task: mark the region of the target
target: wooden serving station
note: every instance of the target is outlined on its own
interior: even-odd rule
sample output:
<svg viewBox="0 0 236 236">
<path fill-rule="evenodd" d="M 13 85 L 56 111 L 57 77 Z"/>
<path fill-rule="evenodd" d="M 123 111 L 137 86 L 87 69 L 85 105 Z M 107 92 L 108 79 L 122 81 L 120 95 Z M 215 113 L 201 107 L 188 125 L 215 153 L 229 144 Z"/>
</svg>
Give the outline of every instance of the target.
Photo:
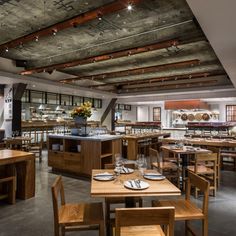
<svg viewBox="0 0 236 236">
<path fill-rule="evenodd" d="M 81 176 L 91 176 L 92 172 L 92 169 L 100 169 L 104 168 L 104 164 L 111 163 L 114 161 L 114 157 L 116 153 L 121 153 L 121 135 L 105 135 L 93 136 L 85 137 L 66 135 L 48 135 L 48 166 L 52 167 L 53 170 L 69 173 Z M 59 150 L 54 150 L 56 149 L 52 147 L 56 145 L 61 147 Z"/>
</svg>

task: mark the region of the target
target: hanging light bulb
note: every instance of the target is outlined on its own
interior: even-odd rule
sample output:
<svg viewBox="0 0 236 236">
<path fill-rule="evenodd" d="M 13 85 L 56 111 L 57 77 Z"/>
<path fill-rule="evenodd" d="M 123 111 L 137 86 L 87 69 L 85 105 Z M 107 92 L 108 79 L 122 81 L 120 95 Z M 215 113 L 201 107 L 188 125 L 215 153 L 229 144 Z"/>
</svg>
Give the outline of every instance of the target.
<svg viewBox="0 0 236 236">
<path fill-rule="evenodd" d="M 35 38 L 36 43 L 37 42 L 39 41 L 39 37 L 37 35 Z"/>
<path fill-rule="evenodd" d="M 6 47 L 5 52 L 8 52 L 9 51 L 8 47 Z"/>
</svg>

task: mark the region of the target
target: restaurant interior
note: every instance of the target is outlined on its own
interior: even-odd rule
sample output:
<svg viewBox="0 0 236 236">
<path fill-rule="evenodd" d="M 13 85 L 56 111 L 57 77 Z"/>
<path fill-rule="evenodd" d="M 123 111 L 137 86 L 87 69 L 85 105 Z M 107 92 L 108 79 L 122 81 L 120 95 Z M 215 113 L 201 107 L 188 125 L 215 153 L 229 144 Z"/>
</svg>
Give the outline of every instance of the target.
<svg viewBox="0 0 236 236">
<path fill-rule="evenodd" d="M 186 235 L 219 236 L 236 235 L 235 219 L 236 213 L 236 54 L 235 1 L 205 0 L 83 0 L 47 0 L 34 1 L 28 0 L 0 0 L 0 236 L 57 236 L 61 235 L 138 236 L 182 236 Z"/>
</svg>

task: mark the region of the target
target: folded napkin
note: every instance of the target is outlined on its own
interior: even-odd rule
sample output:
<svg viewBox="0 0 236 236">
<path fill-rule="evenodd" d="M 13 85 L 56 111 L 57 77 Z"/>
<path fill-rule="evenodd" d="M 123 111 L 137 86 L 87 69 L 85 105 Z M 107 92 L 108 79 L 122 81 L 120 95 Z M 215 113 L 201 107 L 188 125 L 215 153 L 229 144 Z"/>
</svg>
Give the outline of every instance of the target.
<svg viewBox="0 0 236 236">
<path fill-rule="evenodd" d="M 110 173 L 106 172 L 102 172 L 104 173 L 99 173 L 93 176 L 96 177 L 113 177 L 114 175 Z"/>
</svg>

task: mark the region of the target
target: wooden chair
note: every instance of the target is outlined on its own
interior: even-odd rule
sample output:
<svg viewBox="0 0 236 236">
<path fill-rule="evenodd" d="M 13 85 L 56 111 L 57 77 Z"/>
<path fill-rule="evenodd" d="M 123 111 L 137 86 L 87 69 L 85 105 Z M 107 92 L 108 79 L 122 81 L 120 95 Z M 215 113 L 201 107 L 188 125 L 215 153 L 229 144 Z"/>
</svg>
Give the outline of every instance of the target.
<svg viewBox="0 0 236 236">
<path fill-rule="evenodd" d="M 38 144 L 34 144 L 30 143 L 30 147 L 29 150 L 30 152 L 35 154 L 36 155 L 34 156 L 39 158 L 39 162 L 42 162 L 42 157 L 43 141 L 43 134 L 42 132 L 41 137 Z"/>
<path fill-rule="evenodd" d="M 174 214 L 175 210 L 174 207 L 154 207 L 152 208 L 126 208 L 116 209 L 116 213 L 115 236 L 154 236 L 152 235 L 161 236 L 174 236 Z M 164 232 L 163 230 L 161 226 L 164 226 Z"/>
<path fill-rule="evenodd" d="M 208 236 L 208 211 L 209 189 L 209 183 L 208 181 L 192 172 L 189 172 L 188 175 L 186 191 L 185 199 L 174 200 L 164 201 L 153 201 L 153 206 L 156 207 L 162 207 L 171 206 L 175 207 L 175 221 L 185 221 L 185 234 L 186 236 L 189 230 L 193 235 L 196 235 L 193 230 L 190 226 L 190 224 L 189 224 L 191 220 L 201 220 L 202 222 L 202 235 L 204 236 Z M 204 194 L 202 206 L 201 208 L 197 207 L 191 200 L 190 195 L 192 186 L 197 188 L 201 190 Z"/>
<path fill-rule="evenodd" d="M 58 176 L 55 181 L 51 189 L 52 191 L 52 195 L 54 215 L 54 236 L 60 236 L 60 228 L 61 230 L 61 234 L 64 236 L 65 232 L 81 230 L 99 230 L 99 236 L 104 236 L 104 227 L 103 210 L 102 203 L 94 203 L 66 204 L 65 202 L 64 189 L 61 176 Z M 60 196 L 60 208 L 58 202 L 58 196 Z"/>
<path fill-rule="evenodd" d="M 157 171 L 164 175 L 171 181 L 176 181 L 177 179 L 177 183 L 178 187 L 180 185 L 179 180 L 179 170 L 178 165 L 172 162 L 161 161 L 158 151 L 154 149 L 150 148 L 149 151 L 149 155 L 151 160 L 154 160 L 154 162 L 152 162 L 151 166 L 157 168 Z"/>
<path fill-rule="evenodd" d="M 11 204 L 15 204 L 16 200 L 16 184 L 15 169 L 13 165 L 8 165 L 10 166 L 1 166 L 0 169 L 0 200 L 5 199 L 7 199 L 8 203 Z"/>
<path fill-rule="evenodd" d="M 195 162 L 194 166 L 189 166 L 188 165 L 187 170 L 203 177 L 210 182 L 210 190 L 213 190 L 213 196 L 216 196 L 217 184 L 217 162 L 218 154 L 216 153 L 210 153 L 206 154 L 197 154 L 195 157 Z M 195 188 L 195 197 L 197 197 L 199 189 Z"/>
<path fill-rule="evenodd" d="M 220 148 L 211 146 L 207 146 L 207 149 L 212 151 L 213 153 L 217 153 L 217 157 L 216 170 L 217 172 L 216 174 L 217 184 L 218 189 L 220 185 L 221 171 L 220 173 L 221 169 L 221 159 Z"/>
<path fill-rule="evenodd" d="M 123 204 L 125 203 L 125 198 L 123 197 L 108 197 L 110 198 L 105 198 L 105 217 L 106 225 L 107 235 L 110 235 L 111 230 L 114 225 L 115 225 L 115 221 L 114 218 L 111 217 L 111 214 L 115 213 L 115 211 L 114 206 L 112 209 L 112 205 Z M 141 207 L 143 206 L 142 198 L 140 197 L 135 197 L 135 201 L 138 206 Z M 105 169 L 115 169 L 115 164 L 112 164 L 108 163 L 110 164 L 105 164 Z M 126 168 L 130 168 L 135 169 L 135 165 L 133 163 L 129 164 L 128 163 L 124 165 Z"/>
</svg>

